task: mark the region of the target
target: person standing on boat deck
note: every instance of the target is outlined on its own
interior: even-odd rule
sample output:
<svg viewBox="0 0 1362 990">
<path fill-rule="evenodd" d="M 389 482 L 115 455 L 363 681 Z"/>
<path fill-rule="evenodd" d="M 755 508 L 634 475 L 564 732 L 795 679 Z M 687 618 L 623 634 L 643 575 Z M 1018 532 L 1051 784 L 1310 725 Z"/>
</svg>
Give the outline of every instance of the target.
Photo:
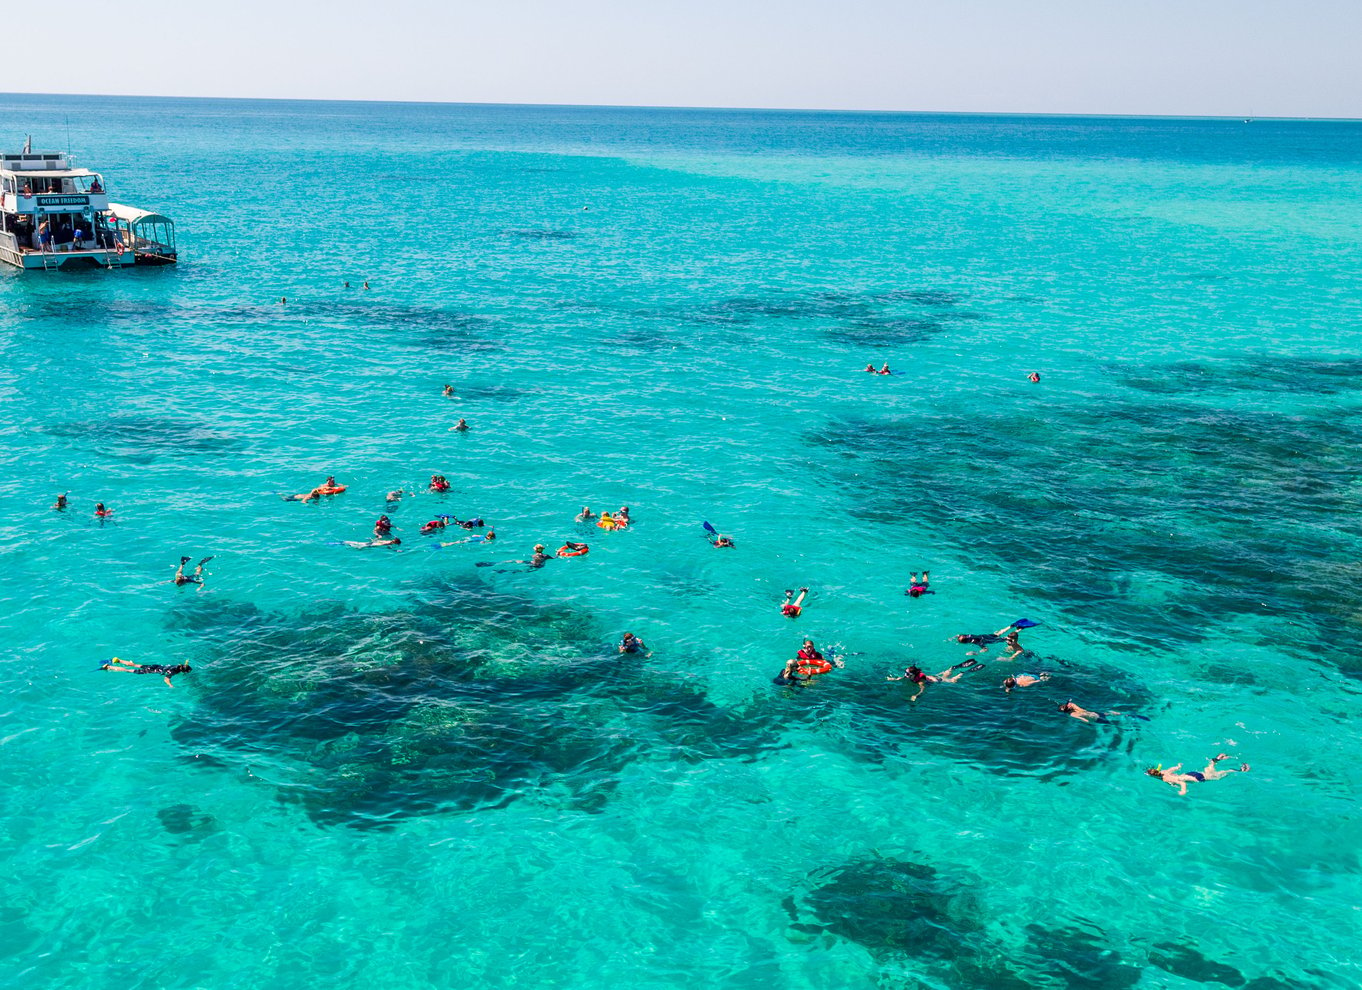
<svg viewBox="0 0 1362 990">
<path fill-rule="evenodd" d="M 52 239 L 50 224 L 48 220 L 44 220 L 39 224 L 38 233 L 38 245 L 40 249 L 45 251 L 49 249 Z"/>
</svg>

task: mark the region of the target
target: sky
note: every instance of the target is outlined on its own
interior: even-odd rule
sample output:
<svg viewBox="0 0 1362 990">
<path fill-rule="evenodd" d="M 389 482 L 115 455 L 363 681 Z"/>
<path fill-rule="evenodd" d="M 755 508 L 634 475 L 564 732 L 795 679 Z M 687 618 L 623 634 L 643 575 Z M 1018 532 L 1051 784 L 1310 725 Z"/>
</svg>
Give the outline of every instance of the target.
<svg viewBox="0 0 1362 990">
<path fill-rule="evenodd" d="M 234 0 L 228 5 L 179 0 L 123 0 L 99 13 L 93 57 L 62 57 L 43 70 L 23 74 L 24 57 L 15 56 L 1 88 L 14 92 L 512 103 L 905 110 L 909 111 L 1362 117 L 1362 76 L 1355 51 L 1362 36 L 1360 0 L 931 0 L 696 0 L 662 3 L 649 0 L 408 0 L 389 6 L 369 0 Z"/>
</svg>

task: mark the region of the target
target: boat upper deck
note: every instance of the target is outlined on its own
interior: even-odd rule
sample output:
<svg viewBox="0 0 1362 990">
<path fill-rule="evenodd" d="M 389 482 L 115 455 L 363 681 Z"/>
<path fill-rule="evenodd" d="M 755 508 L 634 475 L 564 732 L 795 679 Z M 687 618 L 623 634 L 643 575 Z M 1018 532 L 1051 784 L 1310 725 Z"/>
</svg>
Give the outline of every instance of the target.
<svg viewBox="0 0 1362 990">
<path fill-rule="evenodd" d="M 0 154 L 0 211 L 19 214 L 44 214 L 107 210 L 109 203 L 105 184 L 100 174 L 88 169 L 74 167 L 68 156 L 60 152 L 19 152 Z"/>
</svg>

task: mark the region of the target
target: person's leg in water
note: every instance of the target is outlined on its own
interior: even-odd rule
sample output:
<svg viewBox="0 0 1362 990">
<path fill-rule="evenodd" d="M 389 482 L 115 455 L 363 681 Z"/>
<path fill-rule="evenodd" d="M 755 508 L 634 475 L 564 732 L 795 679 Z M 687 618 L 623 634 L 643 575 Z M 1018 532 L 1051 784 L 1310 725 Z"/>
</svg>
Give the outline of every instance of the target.
<svg viewBox="0 0 1362 990">
<path fill-rule="evenodd" d="M 1205 780 L 1212 780 L 1219 779 L 1235 772 L 1248 772 L 1250 768 L 1249 764 L 1242 763 L 1239 768 L 1217 769 L 1218 762 L 1228 758 L 1228 754 L 1222 753 L 1209 760 L 1205 768 L 1201 772 Z"/>
</svg>

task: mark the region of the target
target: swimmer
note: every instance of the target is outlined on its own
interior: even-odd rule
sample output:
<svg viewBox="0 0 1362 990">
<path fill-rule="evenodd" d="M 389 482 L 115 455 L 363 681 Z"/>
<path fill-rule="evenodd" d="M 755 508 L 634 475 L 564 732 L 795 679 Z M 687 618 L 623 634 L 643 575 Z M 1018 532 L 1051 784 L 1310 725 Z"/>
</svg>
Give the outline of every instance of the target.
<svg viewBox="0 0 1362 990">
<path fill-rule="evenodd" d="M 362 286 L 364 290 L 369 290 L 370 288 L 369 281 L 365 280 Z"/>
<path fill-rule="evenodd" d="M 1161 765 L 1149 768 L 1145 771 L 1148 776 L 1157 777 L 1172 786 L 1178 787 L 1180 796 L 1186 796 L 1188 782 L 1203 782 L 1219 779 L 1235 772 L 1249 772 L 1250 764 L 1242 763 L 1239 768 L 1217 769 L 1218 762 L 1228 758 L 1228 754 L 1222 753 L 1209 760 L 1203 771 L 1177 772 L 1183 767 L 1181 763 L 1164 770 Z"/>
<path fill-rule="evenodd" d="M 436 474 L 431 477 L 429 485 L 429 490 L 433 492 L 442 493 L 448 492 L 451 486 L 445 477 L 440 474 Z"/>
<path fill-rule="evenodd" d="M 1004 641 L 1004 636 L 1016 631 L 1011 624 L 993 634 L 960 634 L 955 637 L 955 642 L 979 646 L 979 650 L 968 652 L 969 656 L 988 652 L 988 646 Z"/>
<path fill-rule="evenodd" d="M 833 669 L 834 663 L 827 661 L 811 639 L 805 638 L 794 660 L 787 662 L 787 670 L 793 663 L 795 672 L 801 678 L 808 681 Z M 836 661 L 836 666 L 842 666 L 841 661 Z"/>
<path fill-rule="evenodd" d="M 365 548 L 385 548 L 389 547 L 394 548 L 401 544 L 401 539 L 395 537 L 390 539 L 376 538 L 369 541 L 342 541 L 343 544 L 349 547 L 358 549 Z"/>
<path fill-rule="evenodd" d="M 54 510 L 63 511 L 67 508 L 68 503 L 67 499 L 69 492 L 58 495 L 55 502 L 52 507 Z"/>
<path fill-rule="evenodd" d="M 873 363 L 868 363 L 864 370 L 866 373 L 875 374 L 876 370 Z"/>
<path fill-rule="evenodd" d="M 889 366 L 886 361 L 876 374 L 883 375 L 891 375 L 892 373 Z"/>
<path fill-rule="evenodd" d="M 287 300 L 286 297 L 280 297 L 279 302 L 280 305 L 286 304 Z"/>
<path fill-rule="evenodd" d="M 203 569 L 205 564 L 213 559 L 211 555 L 199 561 L 192 575 L 183 574 L 184 567 L 190 560 L 190 556 L 183 556 L 172 580 L 177 586 L 193 583 L 203 586 Z"/>
<path fill-rule="evenodd" d="M 965 671 L 963 670 L 953 676 L 949 675 L 958 668 L 952 667 L 936 675 L 927 674 L 915 665 L 909 665 L 905 670 L 902 677 L 889 676 L 885 680 L 892 681 L 908 680 L 917 685 L 917 692 L 910 698 L 910 702 L 916 702 L 929 683 L 954 683 L 959 681 Z"/>
<path fill-rule="evenodd" d="M 404 496 L 406 494 L 404 490 L 399 489 L 387 493 L 385 500 L 389 503 L 395 503 L 400 501 Z"/>
<path fill-rule="evenodd" d="M 1000 657 L 1001 660 L 1013 660 L 1027 652 L 1020 644 L 1019 639 L 1019 630 L 1013 629 L 1006 635 L 1005 642 L 1005 647 L 1012 652 Z"/>
<path fill-rule="evenodd" d="M 343 288 L 345 289 L 349 289 L 351 288 L 350 283 L 349 281 L 344 281 L 343 284 Z"/>
<path fill-rule="evenodd" d="M 452 432 L 455 431 L 466 431 L 470 430 L 465 418 L 460 418 L 455 426 L 451 427 L 448 431 Z"/>
<path fill-rule="evenodd" d="M 780 673 L 773 679 L 773 683 L 780 685 L 805 686 L 812 678 L 801 675 L 798 670 L 799 662 L 796 658 L 787 661 Z"/>
<path fill-rule="evenodd" d="M 720 534 L 716 534 L 714 539 L 710 541 L 713 548 L 731 548 L 735 547 L 734 541 L 728 536 Z"/>
<path fill-rule="evenodd" d="M 599 528 L 610 530 L 616 528 L 616 522 L 610 512 L 602 512 L 597 523 Z"/>
<path fill-rule="evenodd" d="M 484 527 L 484 520 L 480 517 L 468 521 L 460 520 L 456 517 L 449 517 L 450 522 L 466 530 L 470 530 Z"/>
<path fill-rule="evenodd" d="M 651 656 L 647 649 L 646 644 L 631 632 L 625 632 L 618 647 L 619 654 L 642 654 L 645 656 Z"/>
<path fill-rule="evenodd" d="M 1086 710 L 1070 700 L 1058 706 L 1058 711 L 1076 719 L 1086 722 L 1098 722 L 1105 723 L 1109 721 L 1108 716 L 1120 716 L 1122 713 L 1116 711 L 1102 712 Z"/>
<path fill-rule="evenodd" d="M 441 392 L 444 397 L 454 398 L 457 397 L 454 392 L 454 388 L 452 384 L 446 384 Z"/>
<path fill-rule="evenodd" d="M 797 598 L 793 590 L 785 590 L 785 598 L 781 605 L 782 614 L 791 618 L 796 618 L 801 614 L 804 601 L 810 589 L 806 588 L 800 588 Z"/>
<path fill-rule="evenodd" d="M 592 512 L 588 506 L 584 506 L 582 510 L 577 516 L 575 521 L 580 523 L 584 522 L 588 522 L 596 518 L 596 515 Z"/>
<path fill-rule="evenodd" d="M 333 476 L 328 476 L 324 482 L 305 494 L 299 494 L 282 496 L 285 501 L 297 501 L 308 502 L 320 500 L 322 496 L 332 496 L 345 491 L 345 486 L 339 485 Z"/>
<path fill-rule="evenodd" d="M 1039 373 L 1032 371 L 1027 377 L 1030 382 L 1035 383 L 1039 383 L 1040 379 Z"/>
<path fill-rule="evenodd" d="M 193 669 L 187 663 L 170 666 L 155 664 L 139 665 L 113 657 L 110 661 L 101 665 L 101 669 L 139 674 L 161 674 L 167 686 L 173 687 L 171 678 L 176 675 L 189 672 Z"/>
<path fill-rule="evenodd" d="M 923 570 L 921 581 L 919 582 L 916 572 L 912 573 L 910 577 L 910 587 L 905 590 L 905 594 L 913 598 L 918 598 L 925 594 L 936 594 L 929 589 L 929 571 Z"/>
<path fill-rule="evenodd" d="M 387 515 L 383 513 L 374 524 L 374 537 L 381 538 L 390 535 L 392 527 L 391 521 Z"/>
<path fill-rule="evenodd" d="M 429 521 L 421 526 L 420 531 L 421 535 L 428 535 L 442 529 L 446 528 L 451 517 L 447 515 L 441 515 Z"/>
<path fill-rule="evenodd" d="M 553 557 L 546 553 L 544 544 L 536 544 L 531 558 L 527 561 L 522 561 L 530 566 L 529 567 L 535 569 L 540 568 Z"/>
<path fill-rule="evenodd" d="M 616 528 L 626 528 L 631 524 L 630 511 L 628 506 L 623 506 L 614 514 Z"/>
<path fill-rule="evenodd" d="M 1003 681 L 1001 687 L 1006 693 L 1010 693 L 1014 688 L 1027 687 L 1049 680 L 1052 676 L 1047 671 L 1039 674 L 1028 674 L 1010 675 Z"/>
<path fill-rule="evenodd" d="M 96 505 L 94 512 L 95 517 L 103 519 L 110 517 L 113 513 L 113 510 L 107 509 L 103 503 L 99 501 Z"/>
<path fill-rule="evenodd" d="M 589 552 L 589 546 L 583 543 L 568 541 L 555 552 L 558 557 L 567 557 L 584 555 Z"/>
</svg>

